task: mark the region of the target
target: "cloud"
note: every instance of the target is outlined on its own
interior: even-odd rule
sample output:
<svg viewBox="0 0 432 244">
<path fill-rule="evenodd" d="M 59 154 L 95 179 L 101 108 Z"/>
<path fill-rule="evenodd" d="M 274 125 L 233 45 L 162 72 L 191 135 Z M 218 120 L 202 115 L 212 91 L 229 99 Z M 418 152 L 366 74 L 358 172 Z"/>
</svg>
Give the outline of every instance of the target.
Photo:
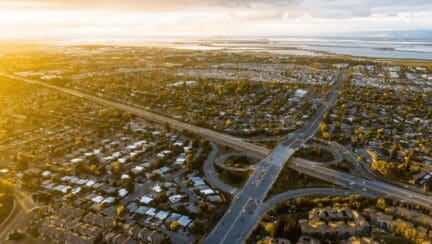
<svg viewBox="0 0 432 244">
<path fill-rule="evenodd" d="M 375 15 L 390 16 L 396 16 L 401 13 L 420 11 L 432 12 L 432 0 L 315 0 L 0 0 L 0 9 L 19 10 L 40 10 L 40 11 L 57 9 L 73 11 L 75 10 L 92 11 L 112 11 L 123 12 L 127 11 L 137 13 L 156 12 L 203 11 L 210 11 L 226 13 L 230 13 L 232 17 L 241 18 L 248 20 L 264 20 L 281 19 L 289 17 L 289 19 L 306 16 L 313 18 L 334 19 L 343 19 L 367 17 Z"/>
<path fill-rule="evenodd" d="M 0 31 L 3 35 L 16 36 L 22 35 L 33 36 L 104 36 L 108 37 L 113 36 L 160 35 L 290 35 L 294 35 L 349 31 L 424 29 L 432 29 L 432 0 L 426 0 L 67 0 L 0 0 Z"/>
<path fill-rule="evenodd" d="M 286 4 L 299 1 L 300 0 L 269 0 L 265 1 L 255 0 L 157 0 L 159 1 L 153 0 L 0 0 L 0 4 L 3 3 L 8 4 L 11 6 L 18 6 L 32 8 L 64 8 L 93 9 L 97 8 L 104 9 L 113 9 L 111 8 L 122 9 L 146 10 L 150 11 L 158 10 L 167 10 L 167 11 L 193 8 L 224 7 L 236 8 L 241 7 L 250 7 L 255 4 L 266 3 L 269 5 L 278 6 L 286 5 Z"/>
</svg>

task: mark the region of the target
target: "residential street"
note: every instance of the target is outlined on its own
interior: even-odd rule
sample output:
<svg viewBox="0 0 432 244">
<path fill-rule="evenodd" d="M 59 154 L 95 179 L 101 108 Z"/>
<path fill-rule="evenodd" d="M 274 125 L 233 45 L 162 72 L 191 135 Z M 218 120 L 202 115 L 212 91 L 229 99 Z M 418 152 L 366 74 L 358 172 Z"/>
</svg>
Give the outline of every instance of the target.
<svg viewBox="0 0 432 244">
<path fill-rule="evenodd" d="M 294 136 L 288 139 L 274 149 L 260 164 L 245 184 L 245 186 L 234 199 L 229 209 L 206 239 L 204 243 L 229 243 L 233 240 L 240 242 L 246 240 L 248 233 L 244 233 L 243 223 L 255 212 L 257 208 L 263 204 L 264 200 L 283 167 L 302 144 L 314 135 L 319 128 L 320 123 L 325 112 L 332 106 L 336 99 L 340 88 L 346 76 L 341 75 L 338 80 L 333 86 L 328 96 L 326 104 L 319 108 L 310 121 L 304 128 L 299 131 L 299 135 Z"/>
<path fill-rule="evenodd" d="M 238 138 L 198 127 L 127 105 L 104 99 L 80 92 L 40 82 L 17 76 L 2 74 L 10 78 L 17 79 L 33 84 L 40 85 L 86 99 L 107 106 L 113 107 L 161 124 L 167 123 L 174 127 L 183 129 L 204 137 L 212 142 L 212 150 L 204 165 L 204 170 L 207 181 L 217 188 L 235 195 L 231 206 L 210 234 L 205 239 L 205 243 L 232 243 L 232 239 L 238 242 L 245 241 L 251 229 L 246 228 L 243 224 L 261 216 L 259 211 L 267 206 L 264 200 L 267 194 L 283 167 L 301 145 L 314 136 L 318 130 L 324 114 L 333 106 L 345 76 L 341 75 L 338 81 L 334 84 L 326 102 L 317 110 L 308 123 L 293 136 L 282 143 L 272 151 L 266 148 L 246 142 Z M 349 188 L 354 192 L 370 195 L 387 196 L 414 203 L 430 208 L 432 204 L 432 200 L 429 196 L 415 192 L 371 178 L 365 179 L 323 167 L 318 163 L 295 158 L 289 166 L 295 170 L 314 177 L 320 176 L 321 179 Z M 220 181 L 215 171 L 213 163 L 217 154 L 217 147 L 215 143 L 245 152 L 252 153 L 258 157 L 265 158 L 257 166 L 255 171 L 248 180 L 243 189 L 239 190 Z M 352 161 L 354 156 L 345 150 L 341 152 Z M 354 168 L 366 175 L 367 170 L 360 166 Z M 23 218 L 22 214 L 17 213 L 14 220 Z M 310 194 L 315 194 L 315 190 L 311 190 Z M 291 193 L 287 193 L 289 198 Z M 1 232 L 2 236 L 5 230 Z"/>
</svg>

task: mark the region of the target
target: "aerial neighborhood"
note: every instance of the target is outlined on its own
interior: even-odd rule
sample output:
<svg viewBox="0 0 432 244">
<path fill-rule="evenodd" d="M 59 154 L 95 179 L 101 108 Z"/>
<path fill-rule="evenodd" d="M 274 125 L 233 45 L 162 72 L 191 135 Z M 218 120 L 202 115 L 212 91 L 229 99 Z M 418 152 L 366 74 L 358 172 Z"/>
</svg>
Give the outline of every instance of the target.
<svg viewBox="0 0 432 244">
<path fill-rule="evenodd" d="M 54 47 L 24 46 L 18 54 L 4 54 L 0 60 L 0 186 L 0 243 L 111 243 L 116 244 L 145 243 L 431 243 L 432 232 L 432 65 L 423 62 L 382 60 L 341 56 L 289 56 L 265 52 L 237 52 L 108 45 L 59 45 Z"/>
</svg>

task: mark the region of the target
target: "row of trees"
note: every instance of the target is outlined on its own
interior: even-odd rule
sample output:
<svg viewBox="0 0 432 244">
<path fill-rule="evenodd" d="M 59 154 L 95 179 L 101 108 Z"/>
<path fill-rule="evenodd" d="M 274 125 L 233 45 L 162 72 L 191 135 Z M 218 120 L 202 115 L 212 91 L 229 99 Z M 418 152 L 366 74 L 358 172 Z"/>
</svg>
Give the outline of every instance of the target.
<svg viewBox="0 0 432 244">
<path fill-rule="evenodd" d="M 416 173 L 420 170 L 418 166 L 414 164 L 410 161 L 404 162 L 399 164 L 385 160 L 373 160 L 371 164 L 371 168 L 387 178 L 396 179 L 402 179 L 409 180 L 412 176 L 412 175 Z"/>
<path fill-rule="evenodd" d="M 265 214 L 261 223 L 252 236 L 261 236 L 264 234 L 271 237 L 259 241 L 258 243 L 272 243 L 271 240 L 275 238 L 286 238 L 296 242 L 301 233 L 298 224 L 297 213 L 303 213 L 317 207 L 324 207 L 328 206 L 339 207 L 348 207 L 360 211 L 367 208 L 374 207 L 394 217 L 390 231 L 400 236 L 417 243 L 430 243 L 426 231 L 419 231 L 417 224 L 430 229 L 430 223 L 418 223 L 409 216 L 403 216 L 394 211 L 395 207 L 400 206 L 400 202 L 393 199 L 377 198 L 368 198 L 356 195 L 345 197 L 325 197 L 321 198 L 303 197 L 286 201 L 280 204 Z M 429 214 L 429 210 L 418 205 L 406 204 L 402 207 L 419 212 L 419 214 Z M 322 238 L 330 240 L 337 240 L 331 235 L 322 236 Z M 369 215 L 365 211 L 365 218 L 369 221 Z M 415 225 L 410 225 L 411 221 Z"/>
</svg>

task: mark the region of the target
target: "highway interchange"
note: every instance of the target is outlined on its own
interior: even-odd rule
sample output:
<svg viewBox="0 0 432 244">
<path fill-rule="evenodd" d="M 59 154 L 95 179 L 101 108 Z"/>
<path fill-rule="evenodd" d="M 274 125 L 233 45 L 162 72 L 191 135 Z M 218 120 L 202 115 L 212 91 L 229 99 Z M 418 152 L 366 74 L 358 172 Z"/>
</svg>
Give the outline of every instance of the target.
<svg viewBox="0 0 432 244">
<path fill-rule="evenodd" d="M 308 124 L 270 152 L 267 148 L 243 141 L 242 139 L 205 129 L 169 118 L 128 105 L 115 102 L 74 90 L 52 85 L 18 76 L 6 74 L 0 74 L 7 77 L 57 90 L 95 102 L 105 106 L 109 106 L 144 118 L 151 121 L 162 124 L 168 124 L 173 127 L 186 130 L 208 139 L 218 144 L 254 154 L 263 159 L 245 185 L 243 189 L 234 191 L 230 188 L 231 193 L 235 193 L 231 206 L 213 230 L 203 242 L 208 243 L 231 243 L 234 239 L 238 244 L 246 239 L 255 225 L 247 229 L 244 223 L 255 220 L 263 214 L 258 210 L 267 205 L 264 199 L 283 167 L 302 144 L 313 137 L 318 130 L 323 116 L 333 105 L 337 97 L 339 89 L 346 75 L 341 75 L 338 81 L 334 84 L 326 102 L 315 113 Z M 430 208 L 432 204 L 432 198 L 427 195 L 412 191 L 371 178 L 366 179 L 357 177 L 324 167 L 318 163 L 300 159 L 293 159 L 289 166 L 298 171 L 314 177 L 318 176 L 322 179 L 342 186 L 364 195 L 370 195 L 387 196 L 421 205 Z M 207 163 L 204 167 L 213 167 Z M 216 177 L 217 173 L 207 177 Z"/>
<path fill-rule="evenodd" d="M 326 104 L 322 105 L 312 117 L 311 121 L 303 128 L 294 135 L 283 142 L 278 146 L 262 161 L 259 166 L 250 177 L 241 191 L 233 200 L 231 206 L 213 230 L 208 236 L 204 242 L 207 243 L 229 243 L 233 240 L 240 242 L 245 241 L 248 236 L 244 234 L 244 222 L 249 222 L 254 213 L 255 209 L 262 205 L 267 195 L 286 162 L 290 159 L 298 148 L 315 134 L 319 127 L 323 116 L 333 104 L 337 98 L 338 92 L 346 76 L 341 75 L 338 80 L 333 86 L 328 96 Z"/>
<path fill-rule="evenodd" d="M 263 215 L 272 208 L 278 204 L 289 199 L 293 199 L 301 197 L 314 196 L 347 196 L 359 193 L 347 190 L 331 188 L 307 188 L 305 189 L 300 189 L 288 191 L 284 193 L 279 194 L 269 199 L 257 208 L 253 213 L 246 216 L 241 223 L 241 228 L 239 228 L 236 234 L 238 236 L 229 236 L 229 238 L 235 238 L 233 239 L 228 239 L 232 244 L 235 239 L 235 243 L 241 243 L 245 238 L 249 237 L 255 228 L 259 223 Z"/>
<path fill-rule="evenodd" d="M 320 179 L 354 190 L 358 192 L 362 191 L 369 194 L 374 195 L 388 197 L 394 197 L 407 202 L 412 202 L 425 207 L 431 208 L 432 204 L 432 198 L 427 195 L 421 194 L 396 186 L 378 180 L 362 178 L 331 169 L 325 167 L 321 164 L 302 159 L 296 158 L 289 167 L 296 170 L 299 172 L 311 175 L 319 175 Z"/>
<path fill-rule="evenodd" d="M 15 202 L 14 207 L 8 218 L 4 222 L 0 224 L 0 243 L 7 238 L 8 234 L 15 230 L 22 229 L 27 225 L 31 218 L 31 211 L 37 207 L 37 205 L 27 193 L 17 190 L 14 192 Z"/>
<path fill-rule="evenodd" d="M 225 183 L 218 177 L 218 173 L 216 171 L 214 163 L 218 150 L 218 146 L 214 143 L 212 142 L 210 143 L 211 147 L 211 151 L 208 157 L 204 163 L 203 169 L 205 176 L 206 180 L 214 187 L 232 195 L 237 193 L 238 189 L 232 186 Z"/>
</svg>

